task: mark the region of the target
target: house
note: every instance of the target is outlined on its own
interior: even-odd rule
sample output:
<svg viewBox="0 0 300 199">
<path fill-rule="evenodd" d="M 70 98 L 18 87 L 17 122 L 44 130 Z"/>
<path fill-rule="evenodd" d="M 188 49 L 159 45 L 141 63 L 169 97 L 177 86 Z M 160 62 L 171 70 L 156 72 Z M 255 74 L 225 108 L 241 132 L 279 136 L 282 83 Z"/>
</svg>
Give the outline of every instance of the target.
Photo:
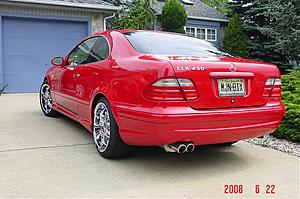
<svg viewBox="0 0 300 199">
<path fill-rule="evenodd" d="M 188 16 L 188 20 L 184 28 L 187 35 L 190 36 L 195 37 L 206 40 L 212 43 L 217 46 L 220 46 L 221 42 L 225 29 L 226 25 L 228 24 L 229 20 L 226 16 L 205 4 L 200 0 L 179 0 L 183 6 L 184 6 Z M 161 15 L 163 6 L 164 6 L 165 0 L 157 0 L 151 7 L 158 17 Z M 160 30 L 161 28 L 158 22 L 155 23 L 155 29 Z"/>
<path fill-rule="evenodd" d="M 8 85 L 5 92 L 38 92 L 44 74 L 50 66 L 50 62 L 51 56 L 65 56 L 72 47 L 80 40 L 84 37 L 94 32 L 104 31 L 106 18 L 116 12 L 120 8 L 102 0 L 8 0 L 0 0 L 0 90 L 4 85 Z"/>
<path fill-rule="evenodd" d="M 5 92 L 37 92 L 41 83 L 44 74 L 50 66 L 50 59 L 54 56 L 65 56 L 72 47 L 82 38 L 92 33 L 105 30 L 107 19 L 111 18 L 120 7 L 114 5 L 118 0 L 0 0 L 0 89 L 7 85 Z M 187 12 L 189 18 L 185 30 L 187 35 L 201 38 L 209 41 L 219 46 L 225 26 L 228 21 L 228 18 L 203 3 L 199 0 L 180 0 Z M 152 7 L 153 11 L 160 16 L 164 4 L 164 0 L 158 0 Z M 157 22 L 155 29 L 160 29 L 159 25 Z"/>
</svg>

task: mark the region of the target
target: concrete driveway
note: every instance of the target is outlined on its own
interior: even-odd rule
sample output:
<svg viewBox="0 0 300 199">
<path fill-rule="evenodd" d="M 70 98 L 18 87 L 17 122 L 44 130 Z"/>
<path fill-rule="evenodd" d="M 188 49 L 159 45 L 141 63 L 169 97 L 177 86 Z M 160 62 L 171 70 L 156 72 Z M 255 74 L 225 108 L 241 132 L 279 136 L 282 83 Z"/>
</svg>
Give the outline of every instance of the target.
<svg viewBox="0 0 300 199">
<path fill-rule="evenodd" d="M 214 198 L 229 197 L 238 198 L 242 197 L 291 198 L 299 198 L 299 158 L 270 149 L 258 147 L 242 141 L 231 147 L 220 147 L 212 146 L 200 147 L 193 153 L 181 155 L 166 153 L 159 148 L 138 148 L 129 158 L 118 160 L 107 160 L 100 157 L 92 143 L 92 136 L 81 126 L 75 122 L 65 117 L 55 118 L 46 118 L 39 109 L 37 94 L 15 94 L 0 96 L 0 198 L 13 197 L 136 197 L 197 197 Z M 224 185 L 232 184 L 243 185 L 243 194 L 224 194 Z M 266 185 L 275 185 L 275 194 L 266 194 Z M 261 189 L 259 194 L 255 194 L 255 187 L 258 183 Z"/>
</svg>

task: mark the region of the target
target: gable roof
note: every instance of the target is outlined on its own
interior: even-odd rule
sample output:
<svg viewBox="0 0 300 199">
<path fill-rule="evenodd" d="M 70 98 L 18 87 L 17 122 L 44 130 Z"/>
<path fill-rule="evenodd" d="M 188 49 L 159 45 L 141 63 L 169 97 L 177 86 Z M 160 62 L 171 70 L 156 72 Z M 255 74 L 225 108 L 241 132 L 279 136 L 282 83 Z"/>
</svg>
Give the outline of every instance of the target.
<svg viewBox="0 0 300 199">
<path fill-rule="evenodd" d="M 85 8 L 89 9 L 93 9 L 110 10 L 115 11 L 120 9 L 119 7 L 115 6 L 114 5 L 103 0 L 1 0 L 7 2 L 24 3 L 28 3 L 44 5 L 64 6 L 69 7 Z"/>
<path fill-rule="evenodd" d="M 228 22 L 229 20 L 230 19 L 223 14 L 212 8 L 207 5 L 200 0 L 190 0 L 194 3 L 192 4 L 185 4 L 183 3 L 179 0 L 182 5 L 184 6 L 188 16 L 188 18 L 193 19 L 197 19 L 213 21 Z M 164 6 L 165 1 L 163 0 L 157 0 L 151 7 L 155 12 L 156 14 L 161 15 L 162 11 L 162 7 Z"/>
</svg>

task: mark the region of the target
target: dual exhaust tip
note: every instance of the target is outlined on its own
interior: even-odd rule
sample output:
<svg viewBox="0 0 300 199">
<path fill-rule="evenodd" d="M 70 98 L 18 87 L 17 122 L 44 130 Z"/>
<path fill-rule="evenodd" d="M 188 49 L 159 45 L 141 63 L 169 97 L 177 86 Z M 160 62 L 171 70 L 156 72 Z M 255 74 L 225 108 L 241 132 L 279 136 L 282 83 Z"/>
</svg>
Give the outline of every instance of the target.
<svg viewBox="0 0 300 199">
<path fill-rule="evenodd" d="M 185 142 L 187 143 L 176 143 L 169 145 L 165 145 L 162 147 L 166 150 L 164 151 L 171 152 L 176 152 L 180 154 L 182 154 L 188 152 L 193 152 L 195 148 L 194 144 L 190 142 Z"/>
</svg>

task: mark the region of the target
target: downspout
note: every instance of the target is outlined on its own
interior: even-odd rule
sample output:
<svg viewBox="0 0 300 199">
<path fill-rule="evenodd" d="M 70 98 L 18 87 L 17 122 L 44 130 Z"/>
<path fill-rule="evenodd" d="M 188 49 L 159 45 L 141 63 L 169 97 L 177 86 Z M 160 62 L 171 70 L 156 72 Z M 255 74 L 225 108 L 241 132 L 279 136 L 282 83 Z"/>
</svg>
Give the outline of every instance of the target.
<svg viewBox="0 0 300 199">
<path fill-rule="evenodd" d="M 106 25 L 107 19 L 109 19 L 115 17 L 115 13 L 113 13 L 113 15 L 105 17 L 104 18 L 103 22 L 104 26 L 104 31 L 106 31 L 107 27 L 107 23 Z"/>
</svg>

